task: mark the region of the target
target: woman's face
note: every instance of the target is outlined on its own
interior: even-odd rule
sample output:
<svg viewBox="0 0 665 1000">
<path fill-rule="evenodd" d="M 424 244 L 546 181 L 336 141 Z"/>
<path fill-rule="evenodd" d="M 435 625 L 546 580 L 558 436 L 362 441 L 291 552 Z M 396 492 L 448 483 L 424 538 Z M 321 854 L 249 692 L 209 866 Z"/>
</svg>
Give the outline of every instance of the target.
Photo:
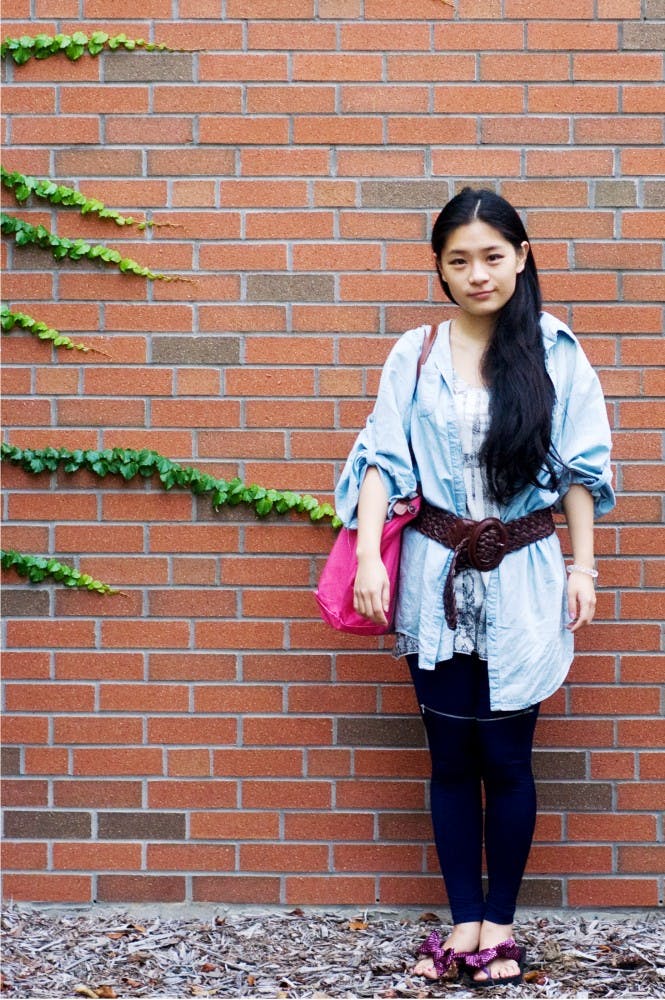
<svg viewBox="0 0 665 1000">
<path fill-rule="evenodd" d="M 443 279 L 449 286 L 452 296 L 461 309 L 473 316 L 492 316 L 499 312 L 514 293 L 517 275 L 524 270 L 529 244 L 525 241 L 518 250 L 490 225 L 479 220 L 475 220 L 452 231 L 443 248 L 437 264 Z"/>
</svg>

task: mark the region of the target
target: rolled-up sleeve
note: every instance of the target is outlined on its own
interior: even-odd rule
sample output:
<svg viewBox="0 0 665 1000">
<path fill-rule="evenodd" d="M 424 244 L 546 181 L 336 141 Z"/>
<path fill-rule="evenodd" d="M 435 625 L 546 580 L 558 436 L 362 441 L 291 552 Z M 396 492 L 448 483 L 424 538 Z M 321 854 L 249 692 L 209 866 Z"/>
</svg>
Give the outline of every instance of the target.
<svg viewBox="0 0 665 1000">
<path fill-rule="evenodd" d="M 375 406 L 364 427 L 358 436 L 349 455 L 335 491 L 336 512 L 347 527 L 355 527 L 357 523 L 357 508 L 359 493 L 368 467 L 376 467 L 380 474 L 389 500 L 389 516 L 395 503 L 401 498 L 415 496 L 417 483 L 410 446 L 410 424 L 416 378 L 416 369 L 424 330 L 420 329 L 405 333 L 392 349 L 383 369 Z"/>
<path fill-rule="evenodd" d="M 599 380 L 579 344 L 567 345 L 575 352 L 571 383 L 563 417 L 560 440 L 558 450 L 563 467 L 559 491 L 563 496 L 573 484 L 582 484 L 593 496 L 595 516 L 599 517 L 611 511 L 616 502 L 612 484 L 612 473 L 610 461 L 611 435 L 605 402 Z"/>
</svg>

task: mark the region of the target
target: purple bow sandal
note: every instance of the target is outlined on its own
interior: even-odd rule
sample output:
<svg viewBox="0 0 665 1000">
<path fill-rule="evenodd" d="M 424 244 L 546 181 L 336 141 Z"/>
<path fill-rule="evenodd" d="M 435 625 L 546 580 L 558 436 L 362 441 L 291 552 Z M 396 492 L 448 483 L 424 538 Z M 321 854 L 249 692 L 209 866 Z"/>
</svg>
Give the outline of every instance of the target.
<svg viewBox="0 0 665 1000">
<path fill-rule="evenodd" d="M 517 945 L 512 937 L 493 947 L 484 949 L 476 953 L 468 953 L 463 956 L 463 961 L 466 968 L 464 979 L 465 985 L 478 989 L 521 983 L 523 979 L 523 971 L 526 961 L 526 949 Z M 498 957 L 516 961 L 519 967 L 519 974 L 502 978 L 492 979 L 489 970 L 489 964 Z M 486 973 L 487 979 L 477 981 L 473 977 L 473 973 L 478 970 Z"/>
<path fill-rule="evenodd" d="M 437 931 L 432 931 L 417 952 L 417 957 L 432 957 L 434 968 L 439 978 L 444 977 L 451 980 L 459 977 L 460 971 L 459 964 L 463 957 L 460 953 L 456 953 L 453 948 L 444 948 L 439 935 Z M 454 968 L 451 975 L 446 975 L 453 966 Z"/>
</svg>

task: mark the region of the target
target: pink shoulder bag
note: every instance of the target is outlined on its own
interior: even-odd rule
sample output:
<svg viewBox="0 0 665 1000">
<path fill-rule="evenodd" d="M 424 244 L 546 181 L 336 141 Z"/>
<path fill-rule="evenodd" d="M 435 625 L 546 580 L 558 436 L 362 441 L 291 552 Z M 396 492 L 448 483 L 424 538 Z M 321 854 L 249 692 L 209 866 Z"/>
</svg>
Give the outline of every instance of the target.
<svg viewBox="0 0 665 1000">
<path fill-rule="evenodd" d="M 409 500 L 401 500 L 394 505 L 392 517 L 385 522 L 382 532 L 380 552 L 390 583 L 390 605 L 387 614 L 387 624 L 375 623 L 354 610 L 354 587 L 357 570 L 356 546 L 357 542 L 357 530 L 341 528 L 321 574 L 315 596 L 323 619 L 332 627 L 338 630 L 359 635 L 378 635 L 393 631 L 399 573 L 399 566 L 403 529 L 418 515 L 421 499 L 419 495 Z M 425 336 L 417 367 L 416 386 L 422 367 L 428 358 L 436 338 L 437 327 L 433 325 Z"/>
</svg>

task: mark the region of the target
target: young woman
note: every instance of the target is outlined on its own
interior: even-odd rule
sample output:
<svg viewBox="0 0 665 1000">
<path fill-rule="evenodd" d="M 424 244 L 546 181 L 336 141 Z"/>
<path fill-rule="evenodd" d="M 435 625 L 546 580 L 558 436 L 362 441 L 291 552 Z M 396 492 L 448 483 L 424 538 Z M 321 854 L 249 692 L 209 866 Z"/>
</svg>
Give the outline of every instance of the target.
<svg viewBox="0 0 665 1000">
<path fill-rule="evenodd" d="M 466 188 L 442 210 L 431 233 L 435 264 L 444 292 L 459 307 L 452 321 L 441 323 L 429 357 L 416 375 L 427 328 L 411 329 L 395 344 L 384 367 L 374 410 L 352 449 L 336 491 L 336 508 L 346 525 L 358 527 L 355 609 L 374 622 L 385 622 L 389 584 L 378 550 L 382 526 L 397 500 L 422 494 L 421 516 L 404 533 L 395 628 L 395 655 L 406 655 L 425 725 L 432 760 L 431 805 L 435 841 L 453 918 L 453 931 L 443 943 L 434 932 L 423 945 L 414 972 L 435 980 L 454 966 L 471 985 L 481 987 L 520 981 L 525 952 L 511 938 L 515 906 L 532 839 L 537 809 L 530 757 L 539 704 L 562 684 L 573 657 L 573 633 L 592 621 L 595 605 L 593 524 L 614 505 L 609 457 L 610 433 L 599 382 L 569 327 L 542 309 L 537 271 L 527 235 L 515 208 L 491 191 Z M 563 509 L 574 555 L 566 573 L 551 513 Z M 488 884 L 484 892 L 481 871 L 484 839 Z"/>
</svg>

